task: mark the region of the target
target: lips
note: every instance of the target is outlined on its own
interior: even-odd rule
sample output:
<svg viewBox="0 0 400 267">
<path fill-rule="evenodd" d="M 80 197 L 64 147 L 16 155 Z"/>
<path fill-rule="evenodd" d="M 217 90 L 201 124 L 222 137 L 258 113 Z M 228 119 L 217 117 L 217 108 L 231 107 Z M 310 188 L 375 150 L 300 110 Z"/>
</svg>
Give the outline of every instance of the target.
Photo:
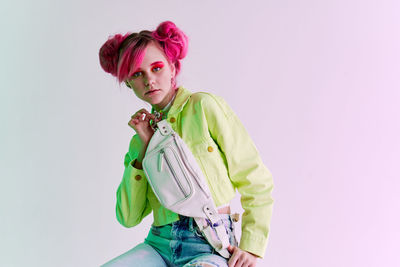
<svg viewBox="0 0 400 267">
<path fill-rule="evenodd" d="M 155 90 L 151 90 L 145 93 L 145 94 L 149 94 L 160 90 L 158 89 L 153 89 Z"/>
</svg>

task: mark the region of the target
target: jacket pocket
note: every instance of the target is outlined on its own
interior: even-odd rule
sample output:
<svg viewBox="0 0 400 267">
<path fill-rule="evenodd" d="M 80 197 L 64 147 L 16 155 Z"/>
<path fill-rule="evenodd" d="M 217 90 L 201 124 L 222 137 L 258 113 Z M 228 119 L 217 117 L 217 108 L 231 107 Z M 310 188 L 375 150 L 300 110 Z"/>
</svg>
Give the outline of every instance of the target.
<svg viewBox="0 0 400 267">
<path fill-rule="evenodd" d="M 188 179 L 187 174 L 185 174 L 183 166 L 178 154 L 174 147 L 167 144 L 163 147 L 158 148 L 147 154 L 144 163 L 151 178 L 149 181 L 154 193 L 157 197 L 162 205 L 169 208 L 186 199 L 193 193 L 192 188 Z"/>
<path fill-rule="evenodd" d="M 205 176 L 214 200 L 217 205 L 225 203 L 228 198 L 235 194 L 233 186 L 229 178 L 228 171 L 226 163 L 225 155 L 220 151 L 218 146 L 211 137 L 208 139 L 204 140 L 196 145 L 193 150 L 193 154 L 198 161 L 201 168 Z"/>
</svg>

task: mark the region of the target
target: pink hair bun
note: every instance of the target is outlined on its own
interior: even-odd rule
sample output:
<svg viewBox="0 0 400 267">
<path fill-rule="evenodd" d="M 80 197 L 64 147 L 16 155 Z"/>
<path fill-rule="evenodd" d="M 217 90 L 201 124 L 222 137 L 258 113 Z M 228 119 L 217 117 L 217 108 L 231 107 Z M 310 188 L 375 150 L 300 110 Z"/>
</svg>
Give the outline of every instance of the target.
<svg viewBox="0 0 400 267">
<path fill-rule="evenodd" d="M 184 58 L 186 56 L 188 48 L 188 37 L 178 28 L 176 26 L 173 22 L 169 21 L 164 22 L 160 23 L 156 30 L 152 32 L 152 36 L 163 44 L 165 53 L 169 59 L 173 62 L 177 61 Z"/>
<path fill-rule="evenodd" d="M 113 76 L 117 76 L 117 69 L 119 57 L 119 48 L 121 44 L 129 35 L 129 33 L 125 34 L 126 35 L 117 34 L 113 36 L 109 37 L 109 39 L 104 43 L 99 52 L 100 64 L 104 71 L 113 75 Z"/>
</svg>

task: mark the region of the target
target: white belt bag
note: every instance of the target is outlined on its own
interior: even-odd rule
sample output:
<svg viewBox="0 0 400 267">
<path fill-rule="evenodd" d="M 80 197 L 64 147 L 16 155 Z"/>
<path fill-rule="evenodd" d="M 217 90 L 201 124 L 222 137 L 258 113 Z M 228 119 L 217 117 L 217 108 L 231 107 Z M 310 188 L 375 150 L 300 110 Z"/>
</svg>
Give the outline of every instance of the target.
<svg viewBox="0 0 400 267">
<path fill-rule="evenodd" d="M 154 193 L 162 205 L 166 208 L 176 213 L 189 217 L 193 217 L 202 233 L 207 240 L 222 257 L 229 258 L 230 254 L 227 249 L 229 242 L 229 236 L 221 219 L 214 203 L 202 172 L 195 159 L 192 153 L 184 142 L 180 137 L 171 127 L 165 119 L 158 122 L 154 128 L 156 129 L 148 145 L 142 165 L 148 181 Z"/>
</svg>

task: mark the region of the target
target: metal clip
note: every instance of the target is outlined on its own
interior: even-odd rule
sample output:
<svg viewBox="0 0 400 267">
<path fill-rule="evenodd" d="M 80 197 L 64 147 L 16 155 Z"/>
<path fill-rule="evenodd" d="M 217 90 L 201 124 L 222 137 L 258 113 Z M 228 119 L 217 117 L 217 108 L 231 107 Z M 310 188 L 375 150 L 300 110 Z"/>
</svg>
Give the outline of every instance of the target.
<svg viewBox="0 0 400 267">
<path fill-rule="evenodd" d="M 162 114 L 160 112 L 154 111 L 154 116 L 155 114 L 156 120 L 154 120 L 150 120 L 150 124 L 151 128 L 155 131 L 157 130 L 157 122 L 155 121 L 158 120 L 162 118 Z"/>
</svg>

